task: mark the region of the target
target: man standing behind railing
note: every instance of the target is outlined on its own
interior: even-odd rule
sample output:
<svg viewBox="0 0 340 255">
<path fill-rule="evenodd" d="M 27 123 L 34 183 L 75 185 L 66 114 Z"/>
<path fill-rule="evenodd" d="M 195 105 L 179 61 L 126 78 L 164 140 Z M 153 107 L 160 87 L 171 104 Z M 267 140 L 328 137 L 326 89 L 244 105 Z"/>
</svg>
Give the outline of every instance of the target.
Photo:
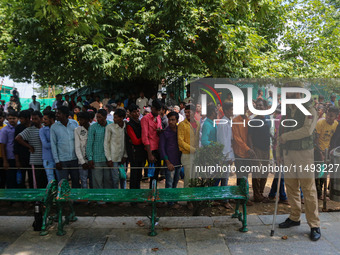
<svg viewBox="0 0 340 255">
<path fill-rule="evenodd" d="M 126 133 L 127 131 L 126 138 L 126 146 L 127 152 L 131 167 L 130 174 L 130 189 L 140 189 L 140 184 L 142 177 L 142 171 L 145 164 L 146 158 L 146 152 L 143 145 L 141 137 L 141 124 L 139 118 L 139 110 L 138 106 L 133 103 L 129 106 L 130 120 L 127 124 Z"/>
<path fill-rule="evenodd" d="M 53 157 L 56 164 L 57 171 L 59 171 L 59 175 L 60 179 L 64 179 L 68 180 L 69 175 L 71 176 L 72 188 L 80 188 L 79 177 L 78 165 L 78 161 L 75 152 L 75 144 L 74 131 L 78 126 L 77 122 L 68 118 L 69 114 L 69 108 L 66 106 L 62 106 L 57 109 L 56 116 L 57 122 L 51 126 L 50 132 L 51 138 L 51 145 Z"/>
<path fill-rule="evenodd" d="M 232 131 L 233 135 L 233 148 L 235 155 L 236 160 L 235 161 L 235 165 L 237 172 L 237 184 L 239 184 L 239 180 L 244 176 L 248 178 L 248 172 L 241 172 L 240 169 L 243 166 L 251 166 L 252 162 L 250 159 L 255 157 L 255 153 L 250 147 L 248 141 L 248 118 L 245 114 L 237 116 L 233 119 Z M 247 205 L 248 207 L 254 204 L 248 199 Z M 247 112 L 247 107 L 245 107 L 244 112 Z"/>
<path fill-rule="evenodd" d="M 155 178 L 158 182 L 158 176 L 160 171 L 159 167 L 161 166 L 159 151 L 158 152 L 159 146 L 159 135 L 162 129 L 160 114 L 161 108 L 161 103 L 158 99 L 154 99 L 152 103 L 151 112 L 144 116 L 141 121 L 142 133 L 142 141 L 144 145 L 147 152 L 148 162 L 154 164 L 156 168 L 154 174 L 154 176 L 150 178 L 150 182 L 149 187 L 151 190 L 152 186 L 152 182 Z"/>
<path fill-rule="evenodd" d="M 195 111 L 195 105 L 191 104 L 187 104 L 185 108 L 185 113 L 186 119 L 178 125 L 178 143 L 180 151 L 182 152 L 181 161 L 184 168 L 185 175 L 184 178 L 184 187 L 189 187 L 192 174 L 193 155 L 198 147 L 199 134 L 200 128 L 199 122 L 194 119 Z"/>
<path fill-rule="evenodd" d="M 4 189 L 6 185 L 6 171 L 4 169 L 0 169 L 0 189 Z M 1 129 L 5 127 L 7 125 L 5 124 L 4 123 L 6 115 L 3 111 L 0 111 L 0 135 L 1 133 Z M 1 145 L 0 147 L 0 167 L 3 167 L 3 159 L 1 149 Z"/>
<path fill-rule="evenodd" d="M 264 189 L 266 185 L 268 173 L 261 170 L 261 166 L 268 166 L 268 163 L 270 155 L 270 122 L 265 120 L 269 120 L 269 116 L 257 115 L 252 119 L 253 125 L 250 127 L 248 127 L 248 139 L 250 146 L 254 151 L 256 155 L 256 160 L 253 164 L 259 166 L 259 172 L 252 172 L 252 183 L 254 195 L 254 201 L 266 203 L 271 202 L 268 198 L 263 195 Z M 256 110 L 263 110 L 267 108 L 266 100 L 259 98 L 256 102 Z"/>
<path fill-rule="evenodd" d="M 16 176 L 17 170 L 12 168 L 15 168 L 16 164 L 15 163 L 14 146 L 15 130 L 18 120 L 18 113 L 13 111 L 14 112 L 9 112 L 7 116 L 8 124 L 3 128 L 2 129 L 0 133 L 0 140 L 1 150 L 3 161 L 3 166 L 6 171 L 6 184 L 7 188 L 18 188 L 18 186 Z"/>
<path fill-rule="evenodd" d="M 81 184 L 82 189 L 87 189 L 88 185 L 87 181 L 89 174 L 89 167 L 87 158 L 86 153 L 86 148 L 88 136 L 88 130 L 90 126 L 90 116 L 88 112 L 80 112 L 78 115 L 78 119 L 80 126 L 75 129 L 75 151 L 78 159 L 79 167 L 79 172 Z M 90 182 L 90 187 L 92 186 Z"/>
<path fill-rule="evenodd" d="M 99 109 L 96 116 L 97 118 L 97 122 L 90 126 L 88 133 L 88 138 L 87 142 L 86 151 L 87 157 L 89 161 L 89 166 L 92 170 L 92 180 L 94 189 L 108 189 L 112 188 L 111 174 L 110 169 L 104 169 L 107 165 L 107 160 L 105 156 L 104 145 L 105 129 L 111 122 L 106 120 L 107 114 L 106 109 Z"/>
<path fill-rule="evenodd" d="M 331 106 L 328 110 L 326 114 L 326 118 L 318 120 L 316 127 L 315 134 L 316 136 L 315 141 L 314 158 L 316 166 L 320 161 L 324 161 L 328 155 L 325 155 L 325 150 L 329 148 L 331 139 L 336 130 L 338 123 L 336 120 L 339 112 L 338 108 Z M 322 199 L 322 191 L 324 183 L 324 179 L 317 176 L 315 176 L 316 180 L 316 184 L 318 199 Z"/>
<path fill-rule="evenodd" d="M 182 153 L 181 162 L 184 168 L 184 188 L 189 187 L 192 176 L 192 170 L 194 155 L 198 146 L 200 126 L 198 121 L 195 120 L 195 105 L 191 104 L 187 104 L 185 108 L 185 113 L 186 119 L 178 125 L 178 141 L 179 149 Z M 193 204 L 188 201 L 187 206 L 189 209 L 193 209 Z"/>
<path fill-rule="evenodd" d="M 165 172 L 166 179 L 166 183 L 165 188 L 176 188 L 179 180 L 180 174 L 180 158 L 181 154 L 178 147 L 177 130 L 177 123 L 180 115 L 176 112 L 171 112 L 166 116 L 168 117 L 169 125 L 160 136 L 160 154 L 161 158 L 165 161 L 167 168 Z M 177 209 L 181 206 L 178 205 L 180 204 L 168 203 L 172 208 Z"/>
<path fill-rule="evenodd" d="M 43 163 L 47 177 L 48 181 L 49 182 L 54 179 L 59 179 L 57 174 L 59 174 L 57 170 L 55 172 L 55 164 L 52 153 L 50 137 L 50 130 L 51 126 L 55 123 L 55 113 L 52 111 L 44 111 L 43 115 L 43 119 L 44 127 L 42 127 L 39 131 L 40 139 L 42 143 L 42 155 Z M 56 177 L 55 178 L 54 172 L 56 173 Z"/>
<path fill-rule="evenodd" d="M 231 123 L 231 119 L 233 115 L 233 104 L 228 102 L 227 102 L 223 104 L 223 110 L 224 116 L 220 119 L 223 121 L 219 124 L 217 124 L 217 142 L 224 145 L 223 151 L 224 159 L 224 164 L 227 166 L 231 166 L 233 162 L 235 159 L 234 152 L 232 146 L 232 139 L 233 137 Z M 214 185 L 217 186 L 219 185 L 219 182 L 221 182 L 221 186 L 227 186 L 228 184 L 229 174 L 231 173 L 227 172 L 223 174 L 223 178 L 220 178 L 215 181 Z M 228 209 L 232 208 L 228 200 L 224 202 L 224 207 Z"/>
<path fill-rule="evenodd" d="M 125 129 L 126 125 L 124 121 L 126 114 L 125 110 L 120 108 L 115 111 L 114 116 L 114 123 L 109 124 L 106 128 L 105 132 L 104 147 L 105 155 L 107 159 L 107 165 L 114 168 L 111 171 L 111 176 L 113 184 L 113 189 L 118 189 L 120 184 L 120 189 L 125 189 L 126 183 L 126 179 L 120 179 L 119 168 L 120 165 L 124 165 L 126 161 L 127 157 L 125 142 Z"/>
<path fill-rule="evenodd" d="M 33 183 L 36 182 L 37 188 L 45 188 L 47 185 L 47 179 L 45 171 L 42 170 L 43 166 L 42 157 L 42 144 L 40 139 L 39 132 L 42 127 L 42 115 L 39 110 L 32 113 L 32 126 L 27 128 L 16 136 L 15 140 L 23 146 L 28 148 L 30 152 L 30 158 L 29 163 L 32 167 L 35 175 L 35 179 L 33 176 Z M 35 171 L 34 168 L 39 168 Z"/>
<path fill-rule="evenodd" d="M 19 170 L 17 171 L 21 171 L 21 181 L 19 177 L 17 181 L 21 182 L 20 183 L 19 188 L 26 188 L 25 186 L 25 182 L 26 172 L 28 173 L 28 177 L 29 183 L 30 188 L 33 188 L 33 184 L 32 171 L 26 169 L 22 170 L 19 169 L 23 168 L 28 168 L 30 167 L 29 163 L 30 153 L 28 148 L 20 144 L 16 141 L 14 139 L 14 152 L 15 156 L 16 166 Z M 15 128 L 15 137 L 31 125 L 31 112 L 28 110 L 24 110 L 20 112 L 19 113 L 19 118 L 20 124 L 18 124 Z"/>
</svg>

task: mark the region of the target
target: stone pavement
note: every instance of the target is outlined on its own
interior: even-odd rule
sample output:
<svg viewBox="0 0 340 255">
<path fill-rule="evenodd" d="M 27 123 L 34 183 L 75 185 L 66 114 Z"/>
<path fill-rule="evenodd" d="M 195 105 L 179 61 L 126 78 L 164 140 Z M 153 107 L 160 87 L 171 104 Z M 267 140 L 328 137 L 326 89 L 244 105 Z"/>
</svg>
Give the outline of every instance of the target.
<svg viewBox="0 0 340 255">
<path fill-rule="evenodd" d="M 237 219 L 232 219 L 228 216 L 210 217 L 162 217 L 157 227 L 158 236 L 148 237 L 149 220 L 145 217 L 79 217 L 78 221 L 65 227 L 67 234 L 62 237 L 56 236 L 56 224 L 51 228 L 48 236 L 40 237 L 38 232 L 32 231 L 31 225 L 34 217 L 0 216 L 0 254 L 32 255 L 75 254 L 167 254 L 248 254 L 306 254 L 311 255 L 340 254 L 340 213 L 323 213 L 320 215 L 322 238 L 317 242 L 310 242 L 309 237 L 310 228 L 306 223 L 305 215 L 302 216 L 302 222 L 301 226 L 288 229 L 276 229 L 274 237 L 269 237 L 273 215 L 248 215 L 249 231 L 243 234 L 237 230 L 241 225 Z M 288 215 L 278 215 L 277 222 L 283 222 Z M 288 236 L 287 240 L 283 240 L 281 236 Z M 141 224 L 137 224 L 141 220 L 145 225 Z"/>
</svg>

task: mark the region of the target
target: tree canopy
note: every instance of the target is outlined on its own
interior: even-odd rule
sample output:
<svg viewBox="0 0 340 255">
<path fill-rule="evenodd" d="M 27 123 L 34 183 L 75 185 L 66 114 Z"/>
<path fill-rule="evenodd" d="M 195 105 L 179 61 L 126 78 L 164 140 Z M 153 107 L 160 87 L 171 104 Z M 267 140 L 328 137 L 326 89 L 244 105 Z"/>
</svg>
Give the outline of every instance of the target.
<svg viewBox="0 0 340 255">
<path fill-rule="evenodd" d="M 339 77 L 339 0 L 308 0 L 288 2 L 279 0 L 256 0 L 252 1 L 240 0 L 144 0 L 140 1 L 128 0 L 3 0 L 0 4 L 0 56 L 1 62 L 0 75 L 8 75 L 15 80 L 26 81 L 31 80 L 33 74 L 36 81 L 42 85 L 52 85 L 56 84 L 77 86 L 94 83 L 104 79 L 116 81 L 142 79 L 152 80 L 188 74 L 200 76 L 225 77 Z"/>
</svg>

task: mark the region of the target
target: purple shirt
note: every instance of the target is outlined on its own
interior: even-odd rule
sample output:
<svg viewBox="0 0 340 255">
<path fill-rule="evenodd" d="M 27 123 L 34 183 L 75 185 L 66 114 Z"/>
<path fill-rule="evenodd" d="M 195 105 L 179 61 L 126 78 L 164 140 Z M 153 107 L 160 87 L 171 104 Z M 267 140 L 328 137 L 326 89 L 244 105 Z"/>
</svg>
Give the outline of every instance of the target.
<svg viewBox="0 0 340 255">
<path fill-rule="evenodd" d="M 161 133 L 160 137 L 159 150 L 161 158 L 162 159 L 166 160 L 168 159 L 174 166 L 179 165 L 181 164 L 180 160 L 181 154 L 179 150 L 177 135 L 177 132 L 174 132 L 169 126 Z"/>
<path fill-rule="evenodd" d="M 2 144 L 6 144 L 6 151 L 7 159 L 15 159 L 14 152 L 14 147 L 15 131 L 15 127 L 14 127 L 9 124 L 6 124 L 8 125 L 1 129 L 0 134 L 0 143 Z"/>
</svg>

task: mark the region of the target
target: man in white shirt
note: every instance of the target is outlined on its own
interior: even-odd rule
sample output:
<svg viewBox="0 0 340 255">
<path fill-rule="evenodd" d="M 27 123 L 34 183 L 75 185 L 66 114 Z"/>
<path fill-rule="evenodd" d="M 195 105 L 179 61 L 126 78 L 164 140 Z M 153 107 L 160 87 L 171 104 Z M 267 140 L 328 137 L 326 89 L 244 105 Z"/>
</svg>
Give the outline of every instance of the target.
<svg viewBox="0 0 340 255">
<path fill-rule="evenodd" d="M 69 107 L 69 102 L 70 104 L 69 99 L 69 95 L 65 95 L 65 100 L 63 102 L 63 106 L 65 106 Z"/>
<path fill-rule="evenodd" d="M 142 91 L 140 92 L 140 96 L 136 101 L 136 105 L 139 106 L 140 109 L 142 114 L 144 113 L 144 106 L 145 108 L 148 104 L 148 100 L 145 96 L 144 98 L 144 92 Z"/>
<path fill-rule="evenodd" d="M 108 93 L 104 93 L 104 97 L 102 101 L 104 107 L 108 104 L 109 100 L 110 100 L 109 95 Z"/>
<path fill-rule="evenodd" d="M 104 105 L 104 108 L 107 112 L 107 117 L 106 119 L 111 122 L 113 122 L 113 116 L 114 112 L 113 110 L 113 106 L 109 104 L 105 104 L 107 105 Z"/>
<path fill-rule="evenodd" d="M 36 101 L 36 95 L 32 95 L 32 101 L 29 105 L 29 108 L 33 109 L 35 111 L 40 111 L 40 103 Z"/>
<path fill-rule="evenodd" d="M 184 119 L 184 118 L 180 113 L 180 107 L 176 105 L 175 105 L 173 109 L 175 112 L 179 113 L 179 116 L 178 123 L 182 122 Z"/>
<path fill-rule="evenodd" d="M 234 152 L 232 146 L 232 130 L 231 121 L 233 114 L 233 104 L 228 102 L 227 102 L 223 104 L 223 109 L 224 115 L 217 124 L 217 142 L 224 145 L 223 152 L 223 154 L 225 158 L 225 165 L 230 166 L 231 166 L 233 162 L 235 159 Z M 214 186 L 218 186 L 221 180 L 221 186 L 227 186 L 228 182 L 229 175 L 229 171 L 227 171 L 222 178 L 216 179 Z M 232 208 L 228 201 L 227 202 L 226 200 L 224 205 L 227 209 L 231 209 Z"/>
<path fill-rule="evenodd" d="M 105 157 L 106 157 L 108 166 L 113 168 L 111 171 L 111 176 L 113 184 L 113 189 L 118 189 L 120 184 L 120 189 L 125 189 L 126 183 L 125 179 L 119 179 L 119 166 L 124 165 L 125 167 L 126 158 L 127 160 L 127 155 L 125 143 L 125 129 L 126 125 L 123 119 L 126 117 L 126 113 L 124 109 L 118 108 L 114 114 L 114 123 L 109 124 L 106 128 L 105 133 L 104 145 Z"/>
<path fill-rule="evenodd" d="M 78 159 L 78 162 L 80 166 L 79 170 L 79 174 L 81 183 L 81 187 L 86 190 L 88 187 L 87 183 L 89 166 L 88 161 L 86 155 L 86 147 L 87 143 L 88 131 L 90 124 L 90 117 L 89 112 L 80 112 L 78 115 L 78 121 L 80 126 L 78 127 L 74 130 L 75 140 L 75 152 Z"/>
<path fill-rule="evenodd" d="M 190 96 L 190 92 L 191 91 L 187 90 L 186 95 L 187 97 L 182 101 L 185 102 L 187 104 L 192 103 L 193 102 L 193 98 L 191 97 Z"/>
</svg>

